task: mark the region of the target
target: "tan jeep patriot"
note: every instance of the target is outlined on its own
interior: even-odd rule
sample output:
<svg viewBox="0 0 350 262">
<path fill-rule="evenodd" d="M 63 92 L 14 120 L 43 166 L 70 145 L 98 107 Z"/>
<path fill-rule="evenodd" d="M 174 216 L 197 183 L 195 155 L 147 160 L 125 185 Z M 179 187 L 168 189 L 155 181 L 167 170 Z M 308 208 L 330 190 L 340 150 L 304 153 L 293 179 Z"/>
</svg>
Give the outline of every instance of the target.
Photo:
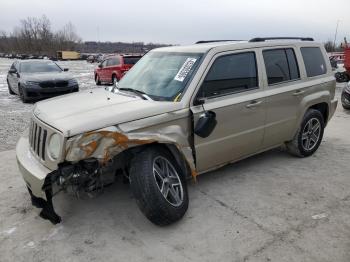
<svg viewBox="0 0 350 262">
<path fill-rule="evenodd" d="M 284 145 L 294 156 L 305 157 L 312 155 L 320 145 L 325 127 L 335 111 L 337 104 L 335 97 L 335 80 L 324 47 L 310 38 L 256 38 L 249 41 L 201 41 L 193 45 L 160 48 L 151 51 L 136 64 L 117 85 L 102 89 L 93 89 L 40 102 L 35 106 L 28 131 L 19 139 L 16 150 L 19 167 L 29 191 L 33 205 L 42 208 L 40 216 L 56 224 L 62 220 L 54 211 L 52 197 L 60 191 L 68 191 L 77 195 L 85 193 L 90 194 L 100 192 L 103 186 L 114 181 L 116 175 L 121 175 L 130 182 L 130 186 L 141 210 L 149 220 L 158 225 L 167 225 L 182 218 L 188 207 L 187 179 L 260 152 Z"/>
</svg>

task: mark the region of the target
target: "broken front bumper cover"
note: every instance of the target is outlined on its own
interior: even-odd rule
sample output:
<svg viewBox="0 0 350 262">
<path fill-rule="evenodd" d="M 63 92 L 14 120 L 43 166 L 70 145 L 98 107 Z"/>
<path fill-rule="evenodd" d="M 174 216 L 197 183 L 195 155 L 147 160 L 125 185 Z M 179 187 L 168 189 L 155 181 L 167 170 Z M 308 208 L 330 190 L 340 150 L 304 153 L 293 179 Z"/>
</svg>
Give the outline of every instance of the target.
<svg viewBox="0 0 350 262">
<path fill-rule="evenodd" d="M 59 164 L 57 170 L 52 171 L 43 166 L 37 159 L 33 157 L 29 149 L 28 138 L 22 137 L 19 141 L 16 148 L 18 165 L 25 181 L 31 197 L 32 204 L 37 207 L 42 209 L 40 216 L 45 219 L 49 220 L 54 224 L 61 222 L 61 218 L 56 213 L 53 207 L 52 197 L 61 191 L 66 191 L 69 187 L 78 197 L 80 192 L 84 192 L 92 194 L 92 192 L 99 192 L 99 190 L 103 189 L 103 182 L 101 179 L 101 168 L 97 159 L 91 158 L 85 159 L 73 164 L 73 163 L 66 162 Z"/>
<path fill-rule="evenodd" d="M 29 142 L 27 137 L 21 137 L 18 142 L 16 148 L 16 153 L 19 169 L 28 188 L 31 198 L 32 204 L 37 207 L 42 209 L 40 215 L 42 218 L 50 220 L 54 224 L 61 222 L 61 218 L 55 213 L 52 202 L 52 189 L 51 184 L 48 184 L 49 181 L 48 176 L 52 171 L 43 166 L 31 153 L 29 147 Z"/>
</svg>

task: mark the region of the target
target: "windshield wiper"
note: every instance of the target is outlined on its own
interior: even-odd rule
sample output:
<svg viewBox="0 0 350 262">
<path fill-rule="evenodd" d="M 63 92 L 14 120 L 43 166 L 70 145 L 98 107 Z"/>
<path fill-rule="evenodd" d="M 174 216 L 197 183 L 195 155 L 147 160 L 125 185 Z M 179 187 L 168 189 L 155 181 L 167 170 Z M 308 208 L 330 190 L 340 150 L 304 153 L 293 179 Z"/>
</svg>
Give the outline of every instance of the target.
<svg viewBox="0 0 350 262">
<path fill-rule="evenodd" d="M 136 94 L 145 100 L 151 100 L 149 96 L 144 92 L 136 89 L 130 88 L 116 88 L 120 91 L 128 91 L 132 92 Z"/>
</svg>

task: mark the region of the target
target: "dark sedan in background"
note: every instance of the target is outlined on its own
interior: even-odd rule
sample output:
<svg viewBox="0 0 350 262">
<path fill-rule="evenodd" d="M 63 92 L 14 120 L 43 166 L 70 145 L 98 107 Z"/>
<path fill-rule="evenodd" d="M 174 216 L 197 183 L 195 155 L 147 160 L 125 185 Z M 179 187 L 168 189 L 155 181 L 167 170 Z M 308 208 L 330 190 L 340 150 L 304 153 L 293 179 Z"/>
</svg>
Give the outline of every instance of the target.
<svg viewBox="0 0 350 262">
<path fill-rule="evenodd" d="M 23 102 L 28 102 L 34 100 L 38 100 L 42 99 L 79 91 L 78 82 L 72 75 L 68 73 L 68 69 L 63 69 L 54 62 L 49 60 L 23 60 L 19 61 L 15 61 L 12 65 L 8 73 L 7 78 L 8 89 L 10 94 L 18 94 Z"/>
</svg>

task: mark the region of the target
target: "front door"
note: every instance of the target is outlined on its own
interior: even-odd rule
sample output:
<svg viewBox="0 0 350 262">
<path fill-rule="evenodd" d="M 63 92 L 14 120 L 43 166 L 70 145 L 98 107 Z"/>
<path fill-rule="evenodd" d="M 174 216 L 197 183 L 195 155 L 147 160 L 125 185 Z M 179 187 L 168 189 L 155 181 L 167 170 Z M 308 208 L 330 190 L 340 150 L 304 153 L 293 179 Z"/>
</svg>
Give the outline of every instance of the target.
<svg viewBox="0 0 350 262">
<path fill-rule="evenodd" d="M 101 67 L 99 75 L 101 81 L 104 82 L 108 81 L 107 78 L 107 61 L 109 60 L 104 60 L 101 64 L 102 67 Z"/>
<path fill-rule="evenodd" d="M 263 138 L 265 118 L 265 103 L 264 92 L 261 84 L 255 51 L 246 50 L 248 51 L 233 52 L 217 55 L 212 60 L 211 66 L 204 75 L 198 92 L 195 98 L 202 97 L 206 98 L 203 106 L 199 105 L 191 107 L 194 117 L 194 127 L 204 111 L 212 111 L 216 114 L 217 125 L 209 136 L 204 138 L 195 134 L 194 139 L 197 171 L 202 172 L 216 167 L 223 164 L 230 162 L 259 151 L 261 148 Z"/>
</svg>

